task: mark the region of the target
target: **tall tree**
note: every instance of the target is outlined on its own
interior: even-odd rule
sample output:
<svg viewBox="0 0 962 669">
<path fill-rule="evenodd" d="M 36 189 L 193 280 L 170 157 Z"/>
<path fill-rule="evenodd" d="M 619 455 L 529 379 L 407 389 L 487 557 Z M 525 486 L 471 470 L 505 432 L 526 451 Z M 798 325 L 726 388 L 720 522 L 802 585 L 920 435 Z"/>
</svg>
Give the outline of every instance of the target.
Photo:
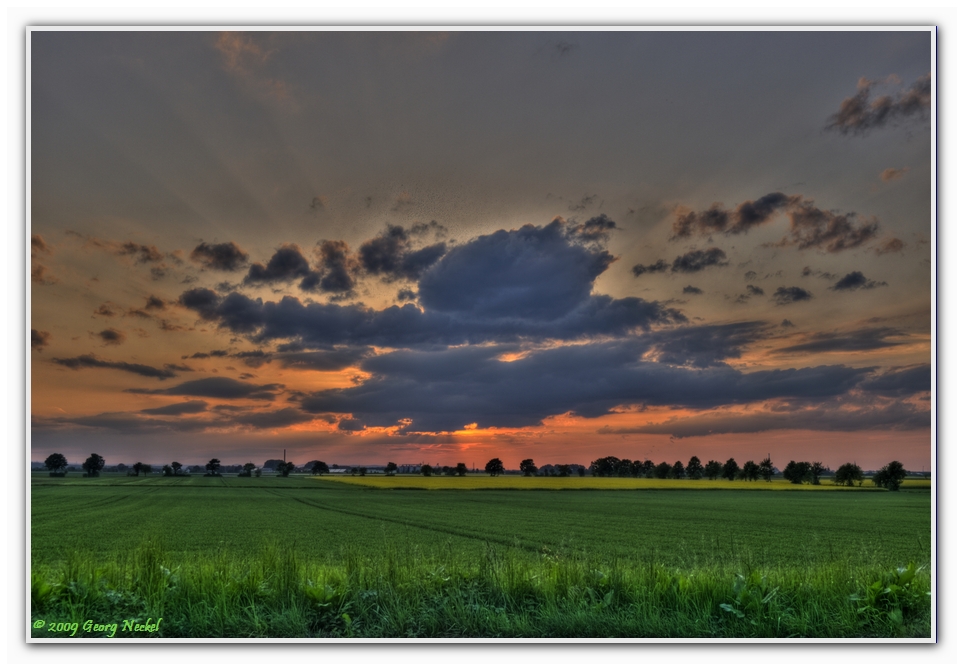
<svg viewBox="0 0 962 669">
<path fill-rule="evenodd" d="M 826 469 L 821 462 L 816 461 L 811 464 L 810 473 L 811 481 L 813 485 L 820 485 L 820 477 L 826 470 Z"/>
<path fill-rule="evenodd" d="M 684 478 L 686 473 L 685 467 L 680 461 L 676 461 L 672 467 L 671 477 L 674 479 L 680 479 Z"/>
<path fill-rule="evenodd" d="M 181 475 L 181 471 L 184 466 L 180 463 L 174 460 L 171 464 L 175 477 Z"/>
<path fill-rule="evenodd" d="M 703 477 L 704 471 L 704 467 L 701 463 L 700 459 L 696 456 L 692 456 L 689 461 L 687 466 L 685 468 L 685 472 L 690 480 L 697 480 Z"/>
<path fill-rule="evenodd" d="M 82 466 L 88 477 L 92 477 L 99 476 L 100 471 L 102 470 L 105 464 L 104 458 L 93 452 L 85 461 Z"/>
<path fill-rule="evenodd" d="M 504 473 L 504 467 L 502 461 L 498 458 L 492 458 L 485 466 L 485 471 L 492 476 L 497 476 Z"/>
<path fill-rule="evenodd" d="M 45 459 L 44 464 L 51 474 L 56 474 L 65 473 L 68 465 L 66 457 L 59 453 L 53 453 Z"/>
<path fill-rule="evenodd" d="M 733 481 L 739 472 L 739 466 L 733 458 L 729 458 L 722 467 L 722 475 L 730 481 Z"/>
<path fill-rule="evenodd" d="M 873 477 L 873 481 L 877 487 L 884 487 L 890 491 L 899 491 L 902 483 L 907 474 L 901 462 L 897 461 L 893 461 L 878 471 Z"/>
<path fill-rule="evenodd" d="M 216 458 L 212 458 L 207 464 L 205 468 L 211 476 L 217 475 L 218 471 L 221 466 L 220 460 Z"/>
<path fill-rule="evenodd" d="M 864 478 L 863 470 L 857 464 L 849 463 L 845 463 L 839 467 L 836 471 L 834 479 L 837 485 L 854 486 L 856 481 L 861 485 Z"/>
<path fill-rule="evenodd" d="M 755 481 L 759 478 L 761 467 L 753 461 L 749 459 L 742 468 L 745 479 L 751 481 Z"/>
<path fill-rule="evenodd" d="M 771 480 L 774 474 L 774 467 L 771 458 L 767 457 L 759 464 L 761 477 L 767 482 L 771 482 Z"/>
<path fill-rule="evenodd" d="M 467 472 L 467 468 L 465 463 L 457 463 L 455 468 L 455 472 L 457 476 L 462 477 L 466 476 Z"/>
<path fill-rule="evenodd" d="M 538 469 L 533 460 L 529 458 L 521 461 L 520 466 L 521 473 L 525 476 L 532 476 L 537 473 Z"/>
</svg>

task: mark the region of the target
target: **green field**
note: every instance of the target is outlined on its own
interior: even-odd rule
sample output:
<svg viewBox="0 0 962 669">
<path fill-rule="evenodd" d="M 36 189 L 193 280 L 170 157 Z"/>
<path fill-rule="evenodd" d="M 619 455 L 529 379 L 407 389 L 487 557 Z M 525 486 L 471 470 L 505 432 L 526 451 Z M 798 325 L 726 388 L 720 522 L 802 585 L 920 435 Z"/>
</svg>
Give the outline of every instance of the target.
<svg viewBox="0 0 962 669">
<path fill-rule="evenodd" d="M 34 477 L 31 488 L 31 555 L 34 621 L 164 620 L 155 637 L 441 636 L 552 636 L 561 637 L 930 636 L 928 570 L 882 594 L 898 568 L 930 562 L 930 493 L 925 486 L 894 493 L 826 487 L 816 495 L 759 489 L 598 489 L 594 490 L 386 489 L 344 484 L 361 480 L 304 477 L 140 478 L 107 475 L 97 479 Z M 463 482 L 499 480 L 469 476 Z M 33 636 L 66 636 L 41 630 Z M 388 478 L 364 477 L 364 484 Z"/>
</svg>

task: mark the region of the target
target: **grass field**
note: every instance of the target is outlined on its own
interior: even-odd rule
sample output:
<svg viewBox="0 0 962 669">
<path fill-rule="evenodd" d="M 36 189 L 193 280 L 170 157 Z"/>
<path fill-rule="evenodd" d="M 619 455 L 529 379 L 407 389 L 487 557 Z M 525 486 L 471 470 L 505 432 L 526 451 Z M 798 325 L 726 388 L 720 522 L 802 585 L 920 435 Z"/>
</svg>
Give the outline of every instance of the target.
<svg viewBox="0 0 962 669">
<path fill-rule="evenodd" d="M 83 621 L 164 620 L 161 627 L 147 635 L 172 637 L 439 636 L 561 636 L 565 637 L 930 636 L 927 569 L 910 578 L 895 569 L 930 564 L 929 489 L 908 487 L 904 492 L 854 494 L 829 485 L 819 494 L 791 494 L 778 490 L 713 489 L 484 490 L 378 489 L 369 485 L 391 477 L 345 477 L 178 478 L 109 476 L 93 479 L 34 477 L 31 488 L 32 619 L 45 621 L 33 636 L 68 636 L 48 629 L 50 622 L 81 622 L 77 635 L 107 636 L 103 631 L 82 632 Z M 467 477 L 459 483 L 540 480 L 517 477 Z M 421 484 L 444 477 L 392 477 Z"/>
</svg>

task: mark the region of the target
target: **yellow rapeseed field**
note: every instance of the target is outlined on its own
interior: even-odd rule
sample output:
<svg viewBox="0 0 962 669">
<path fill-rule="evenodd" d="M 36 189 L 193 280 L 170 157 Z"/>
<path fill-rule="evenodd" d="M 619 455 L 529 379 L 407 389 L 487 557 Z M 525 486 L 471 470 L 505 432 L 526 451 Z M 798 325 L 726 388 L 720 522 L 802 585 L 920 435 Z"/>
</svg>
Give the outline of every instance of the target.
<svg viewBox="0 0 962 669">
<path fill-rule="evenodd" d="M 462 489 L 469 490 L 488 489 L 567 490 L 695 489 L 817 491 L 884 491 L 875 487 L 869 479 L 860 487 L 837 486 L 826 480 L 820 485 L 794 485 L 783 479 L 776 479 L 769 483 L 762 481 L 694 480 L 629 478 L 563 477 L 528 477 L 509 475 L 493 477 L 486 475 L 471 475 L 464 477 L 412 475 L 389 476 L 378 475 L 358 476 L 323 476 L 324 479 L 350 484 L 386 489 L 426 489 L 433 490 Z M 930 480 L 910 479 L 903 482 L 903 488 L 930 488 Z"/>
</svg>

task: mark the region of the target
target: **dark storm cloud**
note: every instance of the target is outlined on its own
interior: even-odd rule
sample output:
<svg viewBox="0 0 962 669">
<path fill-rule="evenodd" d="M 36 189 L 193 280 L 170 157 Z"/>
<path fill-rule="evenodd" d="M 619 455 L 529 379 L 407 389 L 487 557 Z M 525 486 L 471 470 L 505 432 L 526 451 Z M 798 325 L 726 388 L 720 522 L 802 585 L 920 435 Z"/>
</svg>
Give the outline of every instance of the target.
<svg viewBox="0 0 962 669">
<path fill-rule="evenodd" d="M 640 404 L 705 408 L 777 398 L 825 398 L 848 392 L 870 370 L 833 366 L 742 373 L 722 364 L 697 370 L 641 360 L 645 345 L 635 340 L 537 350 L 509 363 L 498 358 L 509 349 L 497 346 L 456 348 L 442 351 L 399 351 L 363 361 L 362 368 L 373 376 L 355 387 L 322 391 L 306 395 L 300 405 L 307 412 L 349 414 L 367 426 L 393 426 L 405 418 L 413 421 L 404 431 L 453 431 L 475 422 L 480 427 L 523 427 L 539 425 L 544 418 L 569 412 L 584 417 L 600 417 L 620 405 Z"/>
<path fill-rule="evenodd" d="M 893 368 L 865 380 L 859 387 L 863 390 L 887 397 L 902 397 L 912 395 L 921 392 L 927 392 L 931 390 L 931 368 L 929 364 L 914 366 Z"/>
<path fill-rule="evenodd" d="M 860 289 L 870 289 L 882 286 L 887 286 L 887 282 L 881 281 L 882 282 L 867 279 L 861 271 L 853 271 L 845 276 L 833 285 L 830 289 L 834 291 L 850 291 Z"/>
<path fill-rule="evenodd" d="M 52 335 L 48 332 L 35 329 L 31 329 L 31 348 L 40 351 L 49 344 Z"/>
<path fill-rule="evenodd" d="M 287 282 L 308 277 L 313 274 L 308 262 L 301 252 L 300 248 L 295 244 L 285 244 L 280 247 L 269 260 L 266 266 L 260 263 L 253 263 L 250 267 L 247 275 L 244 279 L 244 284 L 267 284 L 281 282 Z"/>
<path fill-rule="evenodd" d="M 338 371 L 355 365 L 374 354 L 374 350 L 370 347 L 360 346 L 349 346 L 330 350 L 293 352 L 281 353 L 274 355 L 283 368 L 312 370 L 317 371 Z"/>
<path fill-rule="evenodd" d="M 115 369 L 147 377 L 159 379 L 168 379 L 177 376 L 175 372 L 165 369 L 160 369 L 143 364 L 123 362 L 115 362 L 101 359 L 92 354 L 69 358 L 53 358 L 54 363 L 76 370 L 87 368 L 98 368 Z"/>
<path fill-rule="evenodd" d="M 193 400 L 188 402 L 177 403 L 155 408 L 140 410 L 140 413 L 152 415 L 178 416 L 188 414 L 192 414 L 201 413 L 207 410 L 208 404 L 202 400 Z"/>
<path fill-rule="evenodd" d="M 637 277 L 647 273 L 658 273 L 667 271 L 670 267 L 666 261 L 662 259 L 660 259 L 651 265 L 637 264 L 632 267 L 632 273 Z"/>
<path fill-rule="evenodd" d="M 852 408 L 839 406 L 837 402 L 817 404 L 788 411 L 767 411 L 755 413 L 718 411 L 692 417 L 676 418 L 659 423 L 627 428 L 601 428 L 598 432 L 604 434 L 667 434 L 677 439 L 717 434 L 754 433 L 775 430 L 809 430 L 849 432 L 867 430 L 912 430 L 929 428 L 931 424 L 930 412 L 903 402 L 888 402 L 881 406 L 871 405 Z"/>
<path fill-rule="evenodd" d="M 593 335 L 617 336 L 665 324 L 686 322 L 684 315 L 661 304 L 632 297 L 619 299 L 591 294 L 594 281 L 614 260 L 614 256 L 594 245 L 586 246 L 567 236 L 564 224 L 559 219 L 544 227 L 525 226 L 519 230 L 495 232 L 454 248 L 422 276 L 418 288 L 423 311 L 410 303 L 378 311 L 359 304 L 346 305 L 306 303 L 287 295 L 278 302 L 266 302 L 233 292 L 223 297 L 205 287 L 188 290 L 179 297 L 180 304 L 219 326 L 258 342 L 286 338 L 307 347 L 326 349 L 339 344 L 389 346 L 409 346 L 509 341 L 530 338 L 570 339 Z"/>
<path fill-rule="evenodd" d="M 697 212 L 682 208 L 675 212 L 676 219 L 673 225 L 673 239 L 689 237 L 696 233 L 706 235 L 715 233 L 734 234 L 741 234 L 772 220 L 776 214 L 798 201 L 798 196 L 789 196 L 779 192 L 773 192 L 753 201 L 745 201 L 733 210 L 724 209 L 721 203 L 715 203 L 708 209 L 701 212 Z"/>
<path fill-rule="evenodd" d="M 229 422 L 248 425 L 257 429 L 276 429 L 311 421 L 316 417 L 294 408 L 286 408 L 278 410 L 262 412 L 235 413 Z"/>
<path fill-rule="evenodd" d="M 119 345 L 125 341 L 126 337 L 124 332 L 112 328 L 108 328 L 96 334 L 106 345 Z"/>
<path fill-rule="evenodd" d="M 755 321 L 716 325 L 708 325 L 685 327 L 659 331 L 643 337 L 641 341 L 651 346 L 645 357 L 664 364 L 700 367 L 708 367 L 722 365 L 724 360 L 740 358 L 745 349 L 750 345 L 765 338 L 771 332 L 771 327 L 762 321 Z"/>
<path fill-rule="evenodd" d="M 727 255 L 719 248 L 713 247 L 705 250 L 694 250 L 675 258 L 671 267 L 672 272 L 692 273 L 700 271 L 713 266 L 724 266 L 728 264 L 727 259 Z"/>
<path fill-rule="evenodd" d="M 398 301 L 405 302 L 413 302 L 417 300 L 417 293 L 409 289 L 402 289 L 398 291 L 396 298 Z"/>
<path fill-rule="evenodd" d="M 902 346 L 906 342 L 894 341 L 889 341 L 894 337 L 904 336 L 904 333 L 891 328 L 880 327 L 878 328 L 866 328 L 846 333 L 828 332 L 819 332 L 808 335 L 808 340 L 803 343 L 772 350 L 771 354 L 795 353 L 854 352 L 865 351 Z"/>
<path fill-rule="evenodd" d="M 338 424 L 338 429 L 342 431 L 351 432 L 363 430 L 365 426 L 363 421 L 355 419 L 341 419 Z"/>
<path fill-rule="evenodd" d="M 838 131 L 843 134 L 865 134 L 871 130 L 908 120 L 923 120 L 928 117 L 931 104 L 931 73 L 917 79 L 908 89 L 898 92 L 893 96 L 881 95 L 870 100 L 871 90 L 883 82 L 859 79 L 856 95 L 844 100 L 836 113 L 830 116 L 826 125 L 826 129 Z"/>
<path fill-rule="evenodd" d="M 126 389 L 126 393 L 157 395 L 178 395 L 224 399 L 262 399 L 271 400 L 275 399 L 276 395 L 284 386 L 280 384 L 272 384 L 258 385 L 242 382 L 226 377 L 210 377 L 186 382 L 170 388 L 156 390 L 144 389 Z"/>
<path fill-rule="evenodd" d="M 190 259 L 200 264 L 207 269 L 222 271 L 235 271 L 241 269 L 248 261 L 249 255 L 232 241 L 218 244 L 201 243 L 190 253 Z"/>
<path fill-rule="evenodd" d="M 463 314 L 483 318 L 519 318 L 537 320 L 549 320 L 563 316 L 588 300 L 595 279 L 616 259 L 605 250 L 587 248 L 566 238 L 565 226 L 559 218 L 544 227 L 529 225 L 510 231 L 500 230 L 455 247 L 424 275 L 419 284 L 420 301 L 425 308 L 439 312 Z"/>
<path fill-rule="evenodd" d="M 704 291 L 701 289 L 692 285 L 688 285 L 683 288 L 683 294 L 694 294 L 696 295 L 703 294 Z"/>
<path fill-rule="evenodd" d="M 810 292 L 802 288 L 801 287 L 781 287 L 777 288 L 773 295 L 773 300 L 779 305 L 785 305 L 797 302 L 810 300 L 814 297 Z"/>
<path fill-rule="evenodd" d="M 418 249 L 414 248 L 412 237 L 423 233 L 425 229 L 407 230 L 400 226 L 388 224 L 383 232 L 376 237 L 361 244 L 358 251 L 358 258 L 361 266 L 366 273 L 382 277 L 386 281 L 408 280 L 415 281 L 445 254 L 447 247 L 445 243 L 441 242 Z"/>
<path fill-rule="evenodd" d="M 302 283 L 302 287 L 308 291 L 319 287 L 321 291 L 335 293 L 349 293 L 354 289 L 356 281 L 353 275 L 356 263 L 351 257 L 349 249 L 346 243 L 341 241 L 322 240 L 318 247 L 319 264 L 321 272 L 312 277 L 306 278 Z"/>
<path fill-rule="evenodd" d="M 790 226 L 789 233 L 779 245 L 794 245 L 800 250 L 815 248 L 833 253 L 859 247 L 877 236 L 880 226 L 875 219 L 862 220 L 853 212 L 843 214 L 833 211 L 818 209 L 810 199 L 795 206 L 789 213 Z"/>
</svg>

